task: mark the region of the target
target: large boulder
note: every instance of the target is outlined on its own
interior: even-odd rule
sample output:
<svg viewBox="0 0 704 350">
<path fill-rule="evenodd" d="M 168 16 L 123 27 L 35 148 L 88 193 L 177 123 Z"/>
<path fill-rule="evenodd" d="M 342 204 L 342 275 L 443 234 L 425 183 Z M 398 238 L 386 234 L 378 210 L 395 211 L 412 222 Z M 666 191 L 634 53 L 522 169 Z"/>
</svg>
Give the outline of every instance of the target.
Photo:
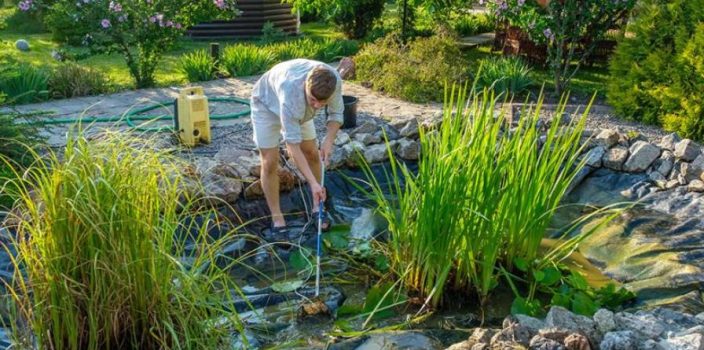
<svg viewBox="0 0 704 350">
<path fill-rule="evenodd" d="M 598 168 L 602 166 L 602 159 L 605 153 L 606 153 L 606 149 L 602 146 L 598 146 L 591 149 L 583 156 L 586 160 L 586 165 L 594 168 Z"/>
<path fill-rule="evenodd" d="M 644 141 L 636 141 L 630 148 L 630 156 L 623 166 L 623 170 L 629 172 L 642 172 L 648 169 L 653 162 L 659 157 L 661 151 L 659 147 Z"/>
<path fill-rule="evenodd" d="M 602 159 L 604 168 L 605 167 L 613 170 L 620 171 L 623 169 L 623 165 L 626 161 L 628 159 L 629 151 L 626 147 L 618 146 L 610 149 L 605 153 Z"/>
<path fill-rule="evenodd" d="M 607 149 L 612 147 L 619 142 L 620 136 L 618 132 L 614 130 L 610 129 L 605 129 L 600 132 L 595 138 L 595 143 L 602 146 Z"/>
<path fill-rule="evenodd" d="M 297 178 L 295 174 L 289 170 L 285 168 L 280 168 L 278 172 L 280 192 L 287 192 L 291 190 L 295 187 Z M 252 199 L 264 197 L 264 193 L 261 184 L 261 178 L 248 185 L 244 192 L 245 199 Z"/>
<path fill-rule="evenodd" d="M 411 140 L 406 138 L 402 138 L 397 141 L 397 145 L 395 149 L 396 154 L 402 159 L 407 160 L 418 160 L 419 158 L 421 149 L 419 141 Z"/>
<path fill-rule="evenodd" d="M 680 171 L 686 180 L 688 182 L 692 181 L 696 179 L 700 179 L 704 173 L 704 154 L 701 154 L 695 158 L 691 163 L 682 162 L 680 167 Z"/>
<path fill-rule="evenodd" d="M 680 143 L 681 139 L 678 134 L 674 133 L 672 133 L 662 137 L 660 143 L 658 144 L 661 148 L 665 150 L 673 151 L 675 150 L 675 146 L 679 141 Z"/>
<path fill-rule="evenodd" d="M 674 152 L 675 157 L 688 162 L 692 161 L 701 154 L 701 148 L 698 144 L 693 141 L 689 139 L 684 139 L 676 144 Z"/>
<path fill-rule="evenodd" d="M 227 164 L 217 162 L 208 158 L 202 158 L 196 161 L 196 167 L 199 174 L 203 189 L 203 195 L 206 200 L 212 201 L 216 199 L 222 200 L 229 203 L 234 203 L 238 198 L 242 191 L 243 187 L 241 176 L 236 169 Z"/>
</svg>

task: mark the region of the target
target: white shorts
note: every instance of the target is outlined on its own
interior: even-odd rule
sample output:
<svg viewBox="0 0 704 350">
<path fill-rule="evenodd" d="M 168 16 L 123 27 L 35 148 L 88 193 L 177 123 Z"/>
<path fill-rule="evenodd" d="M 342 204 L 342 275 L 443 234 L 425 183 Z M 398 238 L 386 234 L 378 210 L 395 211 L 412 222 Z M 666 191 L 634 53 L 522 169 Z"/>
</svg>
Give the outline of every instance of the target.
<svg viewBox="0 0 704 350">
<path fill-rule="evenodd" d="M 262 149 L 277 148 L 281 142 L 282 132 L 281 122 L 279 117 L 264 106 L 251 98 L 251 118 L 253 129 L 253 139 L 258 149 Z M 301 124 L 302 141 L 316 140 L 316 132 L 313 118 Z"/>
</svg>

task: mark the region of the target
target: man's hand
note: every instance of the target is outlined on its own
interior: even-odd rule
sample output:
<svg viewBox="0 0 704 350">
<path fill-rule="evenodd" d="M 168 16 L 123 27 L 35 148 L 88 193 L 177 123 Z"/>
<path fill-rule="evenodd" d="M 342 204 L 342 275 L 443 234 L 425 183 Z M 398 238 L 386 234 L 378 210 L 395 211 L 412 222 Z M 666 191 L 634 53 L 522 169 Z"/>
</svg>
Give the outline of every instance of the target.
<svg viewBox="0 0 704 350">
<path fill-rule="evenodd" d="M 333 144 L 335 142 L 328 137 L 327 136 L 321 145 L 320 152 L 321 158 L 326 167 L 329 166 L 332 154 Z"/>
<path fill-rule="evenodd" d="M 310 184 L 311 192 L 313 196 L 313 199 L 314 203 L 318 203 L 323 202 L 326 200 L 326 193 L 325 189 L 316 182 L 314 182 Z"/>
</svg>

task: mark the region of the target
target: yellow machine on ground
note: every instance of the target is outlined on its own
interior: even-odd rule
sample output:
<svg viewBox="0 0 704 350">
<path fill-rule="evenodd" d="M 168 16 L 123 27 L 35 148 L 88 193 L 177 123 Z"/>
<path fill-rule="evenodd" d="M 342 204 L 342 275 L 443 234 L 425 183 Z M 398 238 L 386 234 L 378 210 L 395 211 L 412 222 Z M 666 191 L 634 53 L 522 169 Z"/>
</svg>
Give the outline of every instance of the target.
<svg viewBox="0 0 704 350">
<path fill-rule="evenodd" d="M 210 121 L 208 104 L 208 100 L 202 87 L 188 87 L 180 90 L 175 105 L 175 114 L 174 121 L 175 129 L 182 144 L 192 147 L 200 143 L 211 143 Z"/>
</svg>

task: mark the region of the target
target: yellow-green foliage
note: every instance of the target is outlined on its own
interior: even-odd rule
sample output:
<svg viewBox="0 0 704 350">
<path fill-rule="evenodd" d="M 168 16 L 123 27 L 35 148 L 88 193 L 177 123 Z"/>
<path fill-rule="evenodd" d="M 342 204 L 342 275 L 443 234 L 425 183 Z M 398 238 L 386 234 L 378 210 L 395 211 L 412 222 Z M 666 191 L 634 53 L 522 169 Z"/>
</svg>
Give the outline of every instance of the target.
<svg viewBox="0 0 704 350">
<path fill-rule="evenodd" d="M 71 138 L 62 155 L 48 154 L 37 158 L 37 163 L 15 179 L 19 199 L 13 219 L 18 221 L 16 240 L 12 244 L 18 252 L 13 262 L 18 268 L 11 285 L 5 286 L 15 292 L 14 333 L 19 341 L 33 342 L 40 349 L 215 349 L 228 343 L 232 331 L 207 321 L 223 317 L 230 318 L 230 327 L 240 328 L 236 313 L 225 308 L 232 298 L 231 290 L 237 290 L 226 272 L 214 263 L 218 250 L 234 233 L 214 242 L 208 240 L 205 225 L 196 227 L 186 223 L 194 208 L 181 198 L 179 188 L 182 182 L 179 162 L 165 153 L 150 151 L 149 143 L 125 135 L 106 135 L 101 141 L 91 142 L 82 137 Z M 186 253 L 185 242 L 178 239 L 177 231 L 198 232 L 198 252 Z M 193 261 L 193 269 L 183 265 L 178 257 L 188 255 Z M 26 270 L 26 277 L 19 272 L 19 266 Z M 22 338 L 31 332 L 35 339 Z"/>
<path fill-rule="evenodd" d="M 466 64 L 453 37 L 446 34 L 441 34 L 426 38 L 419 38 L 405 45 L 400 44 L 395 36 L 388 36 L 364 47 L 356 57 L 358 80 L 371 83 L 373 88 L 393 96 L 402 98 L 409 101 L 418 102 L 438 101 L 442 99 L 443 87 L 444 83 L 462 81 L 466 79 Z"/>
<path fill-rule="evenodd" d="M 623 39 L 617 48 L 610 65 L 611 78 L 608 88 L 608 98 L 619 114 L 629 118 L 655 124 L 661 124 L 667 129 L 680 132 L 684 136 L 704 140 L 704 117 L 700 106 L 704 89 L 704 74 L 702 57 L 704 40 L 704 0 L 644 0 L 636 10 L 636 18 L 627 30 L 633 34 Z"/>
</svg>

